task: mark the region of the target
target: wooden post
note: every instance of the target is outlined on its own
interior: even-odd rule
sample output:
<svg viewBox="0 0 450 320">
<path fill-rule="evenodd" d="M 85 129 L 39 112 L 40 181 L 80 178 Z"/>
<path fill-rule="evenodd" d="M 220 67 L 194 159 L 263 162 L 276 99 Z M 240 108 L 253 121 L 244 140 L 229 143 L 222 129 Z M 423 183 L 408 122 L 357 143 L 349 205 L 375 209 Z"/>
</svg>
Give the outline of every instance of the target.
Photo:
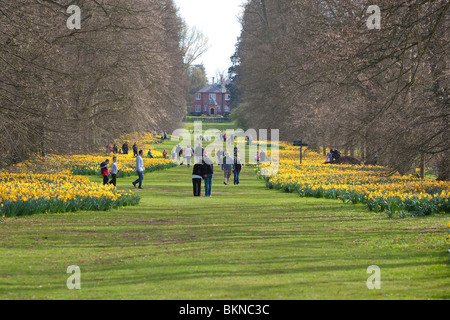
<svg viewBox="0 0 450 320">
<path fill-rule="evenodd" d="M 302 148 L 305 146 L 306 147 L 309 145 L 304 143 L 303 144 L 302 140 L 297 140 L 299 141 L 294 141 L 294 146 L 300 146 L 300 164 L 302 164 Z"/>
<path fill-rule="evenodd" d="M 300 164 L 302 164 L 302 146 L 300 146 Z"/>
</svg>

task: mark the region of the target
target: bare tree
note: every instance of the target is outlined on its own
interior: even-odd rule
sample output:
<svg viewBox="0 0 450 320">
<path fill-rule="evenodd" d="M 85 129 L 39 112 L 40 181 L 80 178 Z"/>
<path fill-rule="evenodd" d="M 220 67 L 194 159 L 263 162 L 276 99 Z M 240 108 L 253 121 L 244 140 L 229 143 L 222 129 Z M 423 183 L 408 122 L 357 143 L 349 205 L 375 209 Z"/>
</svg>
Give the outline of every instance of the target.
<svg viewBox="0 0 450 320">
<path fill-rule="evenodd" d="M 446 161 L 449 149 L 448 56 L 449 49 L 448 16 L 449 3 L 445 1 L 378 1 L 382 15 L 382 28 L 378 30 L 369 30 L 366 23 L 369 18 L 366 1 L 257 0 L 247 3 L 242 21 L 243 30 L 234 60 L 239 62 L 233 70 L 243 109 L 240 113 L 245 117 L 247 124 L 256 127 L 280 127 L 284 139 L 299 138 L 307 139 L 314 148 L 335 147 L 362 158 L 366 163 L 372 163 L 376 153 L 380 162 L 402 173 L 407 173 L 417 166 L 424 168 L 425 162 L 438 161 L 441 167 L 440 172 L 448 172 Z"/>
<path fill-rule="evenodd" d="M 18 0 L 0 0 L 0 43 L 0 71 L 0 122 L 2 157 L 0 167 L 18 161 L 39 150 L 42 154 L 49 152 L 90 152 L 111 141 L 122 133 L 160 128 L 169 131 L 177 127 L 185 114 L 185 74 L 183 68 L 183 53 L 180 46 L 182 25 L 172 0 L 145 1 L 137 0 L 131 2 L 122 0 L 61 1 L 39 0 L 34 1 Z M 82 26 L 80 30 L 70 30 L 65 26 L 69 15 L 65 11 L 70 4 L 79 5 L 82 13 Z"/>
<path fill-rule="evenodd" d="M 182 29 L 181 42 L 181 46 L 184 56 L 184 63 L 186 68 L 188 69 L 203 55 L 207 52 L 209 48 L 208 39 L 206 35 L 200 30 L 195 27 L 189 27 L 185 22 Z"/>
</svg>

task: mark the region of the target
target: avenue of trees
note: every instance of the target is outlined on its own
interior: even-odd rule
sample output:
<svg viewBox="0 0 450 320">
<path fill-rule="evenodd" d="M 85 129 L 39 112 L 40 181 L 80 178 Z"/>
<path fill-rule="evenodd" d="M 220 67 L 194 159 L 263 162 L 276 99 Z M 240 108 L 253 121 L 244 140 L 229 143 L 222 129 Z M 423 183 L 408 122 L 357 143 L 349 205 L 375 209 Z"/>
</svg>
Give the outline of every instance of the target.
<svg viewBox="0 0 450 320">
<path fill-rule="evenodd" d="M 90 152 L 109 143 L 124 133 L 156 129 L 170 132 L 178 126 L 186 113 L 186 90 L 187 84 L 182 43 L 184 24 L 178 15 L 172 0 L 89 0 L 85 1 L 53 0 L 0 0 L 0 151 L 0 167 L 20 161 L 31 154 Z M 71 15 L 67 11 L 68 5 L 77 5 L 81 10 L 81 29 L 70 30 L 66 24 Z"/>
<path fill-rule="evenodd" d="M 233 115 L 246 128 L 280 129 L 281 138 L 287 140 L 302 139 L 315 149 L 338 148 L 343 153 L 360 157 L 369 164 L 378 156 L 378 164 L 386 165 L 402 173 L 410 173 L 414 167 L 435 166 L 438 170 L 440 179 L 449 179 L 449 115 L 449 77 L 448 68 L 450 48 L 449 17 L 450 2 L 443 0 L 379 0 L 370 2 L 359 0 L 248 0 L 242 19 L 242 34 L 232 59 L 233 65 L 231 69 L 233 103 L 238 106 Z M 377 5 L 381 10 L 381 29 L 370 29 L 367 24 L 373 12 L 368 11 L 369 5 Z"/>
</svg>

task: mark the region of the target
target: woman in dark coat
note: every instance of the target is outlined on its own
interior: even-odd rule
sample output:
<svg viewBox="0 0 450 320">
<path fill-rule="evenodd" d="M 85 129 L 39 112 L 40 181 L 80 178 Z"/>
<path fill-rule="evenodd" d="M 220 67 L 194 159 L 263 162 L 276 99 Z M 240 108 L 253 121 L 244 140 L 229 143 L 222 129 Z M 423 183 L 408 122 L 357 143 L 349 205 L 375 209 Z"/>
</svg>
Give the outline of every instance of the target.
<svg viewBox="0 0 450 320">
<path fill-rule="evenodd" d="M 200 196 L 201 194 L 201 187 L 203 176 L 203 164 L 199 164 L 201 163 L 194 165 L 192 177 L 193 187 L 194 196 Z"/>
</svg>

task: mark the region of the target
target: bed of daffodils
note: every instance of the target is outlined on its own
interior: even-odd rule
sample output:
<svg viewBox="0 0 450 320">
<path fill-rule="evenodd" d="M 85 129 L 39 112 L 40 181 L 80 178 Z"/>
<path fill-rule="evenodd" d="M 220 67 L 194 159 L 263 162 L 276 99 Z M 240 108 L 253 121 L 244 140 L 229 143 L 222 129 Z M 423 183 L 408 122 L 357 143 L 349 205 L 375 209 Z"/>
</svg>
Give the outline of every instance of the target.
<svg viewBox="0 0 450 320">
<path fill-rule="evenodd" d="M 117 144 L 125 142 L 129 142 L 129 154 L 119 154 L 107 153 L 100 151 L 96 154 L 84 155 L 47 155 L 46 157 L 36 156 L 32 159 L 15 165 L 8 168 L 8 172 L 23 173 L 54 173 L 69 172 L 75 175 L 101 175 L 100 168 L 100 164 L 108 158 L 112 164 L 112 157 L 117 155 L 117 163 L 119 171 L 117 177 L 122 177 L 136 174 L 136 159 L 133 154 L 132 145 L 137 140 L 139 149 L 144 151 L 143 161 L 147 173 L 176 166 L 170 159 L 164 159 L 162 153 L 153 149 L 152 146 L 155 140 L 151 134 L 138 135 L 134 134 L 131 140 L 129 136 L 118 140 Z M 148 157 L 148 150 L 152 150 L 153 158 Z"/>
<path fill-rule="evenodd" d="M 99 211 L 103 211 L 118 207 L 136 205 L 139 203 L 139 197 L 129 192 L 122 192 L 109 185 L 105 186 L 91 182 L 87 177 L 79 176 L 74 176 L 70 173 L 56 174 L 44 174 L 0 173 L 0 211 L 1 215 L 6 217 L 35 214 L 38 213 L 58 213 L 83 210 Z"/>
<path fill-rule="evenodd" d="M 82 210 L 97 211 L 102 211 L 124 206 L 138 205 L 140 197 L 132 193 L 119 191 L 115 187 L 91 182 L 87 176 L 92 175 L 101 175 L 100 164 L 108 159 L 112 162 L 113 153 L 109 154 L 100 151 L 95 155 L 49 155 L 45 157 L 37 156 L 29 160 L 10 167 L 6 170 L 0 171 L 0 217 L 27 215 L 38 213 L 57 213 Z M 136 174 L 136 160 L 131 149 L 132 143 L 138 142 L 139 148 L 147 152 L 155 141 L 151 134 L 139 135 L 135 134 L 130 137 L 121 139 L 122 143 L 128 141 L 130 146 L 131 154 L 116 154 L 119 172 L 118 177 L 128 176 Z M 175 166 L 171 160 L 165 160 L 160 152 L 152 150 L 153 158 L 143 157 L 146 173 Z"/>
<path fill-rule="evenodd" d="M 101 175 L 100 168 L 100 164 L 109 158 L 111 165 L 114 154 L 104 155 L 49 155 L 45 157 L 36 156 L 34 159 L 18 164 L 8 170 L 14 172 L 47 172 L 57 173 L 58 172 L 67 171 L 75 175 Z M 136 171 L 136 158 L 132 154 L 117 154 L 118 178 L 126 176 L 135 175 Z M 163 169 L 174 166 L 171 160 L 167 160 L 163 158 L 146 158 L 144 155 L 143 159 L 146 172 L 150 172 Z"/>
<path fill-rule="evenodd" d="M 299 164 L 299 148 L 290 146 L 284 142 L 280 144 L 278 173 L 264 177 L 268 188 L 281 189 L 288 192 L 298 192 L 301 197 L 321 197 L 341 200 L 347 203 L 365 203 L 369 209 L 376 212 L 385 212 L 390 216 L 398 215 L 403 216 L 411 215 L 420 216 L 444 212 L 450 212 L 450 183 L 427 179 L 422 180 L 412 176 L 402 176 L 398 174 L 391 174 L 386 168 L 378 166 L 336 165 L 325 164 L 325 157 L 317 153 L 305 150 L 302 165 Z"/>
</svg>

